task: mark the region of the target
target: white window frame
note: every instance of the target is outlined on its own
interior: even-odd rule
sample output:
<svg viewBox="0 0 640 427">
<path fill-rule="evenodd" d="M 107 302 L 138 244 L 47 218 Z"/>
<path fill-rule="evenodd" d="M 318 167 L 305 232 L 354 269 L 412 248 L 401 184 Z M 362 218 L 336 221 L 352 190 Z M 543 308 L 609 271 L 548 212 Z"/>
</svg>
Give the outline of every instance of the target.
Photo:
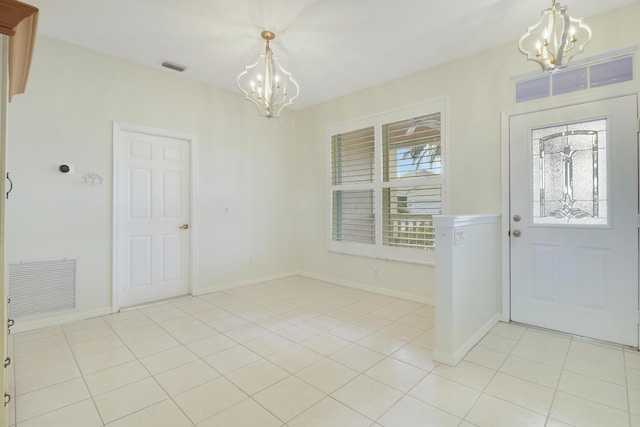
<svg viewBox="0 0 640 427">
<path fill-rule="evenodd" d="M 442 214 L 446 214 L 447 210 L 446 200 L 448 176 L 447 177 L 448 163 L 447 149 L 448 143 L 448 98 L 438 98 L 427 102 L 380 114 L 348 122 L 335 124 L 328 127 L 326 141 L 327 153 L 326 157 L 327 185 L 327 248 L 331 252 L 398 261 L 431 265 L 435 265 L 435 250 L 417 249 L 387 246 L 383 244 L 382 192 L 384 188 L 389 188 L 419 185 L 423 182 L 419 179 L 407 179 L 390 182 L 383 182 L 383 151 L 382 126 L 388 124 L 412 118 L 440 112 L 441 121 L 441 168 L 440 183 L 442 191 Z M 374 161 L 373 184 L 333 185 L 331 176 L 332 170 L 332 151 L 331 144 L 332 136 L 365 128 L 374 126 Z M 372 244 L 333 240 L 332 227 L 333 192 L 339 190 L 349 190 L 354 189 L 363 190 L 371 187 L 374 191 L 375 243 Z"/>
</svg>

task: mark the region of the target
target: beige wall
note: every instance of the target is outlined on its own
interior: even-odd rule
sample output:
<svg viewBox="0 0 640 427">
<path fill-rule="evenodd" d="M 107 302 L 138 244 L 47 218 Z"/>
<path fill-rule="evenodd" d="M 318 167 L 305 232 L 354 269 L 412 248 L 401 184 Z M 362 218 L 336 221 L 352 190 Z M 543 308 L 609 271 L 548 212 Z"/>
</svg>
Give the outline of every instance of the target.
<svg viewBox="0 0 640 427">
<path fill-rule="evenodd" d="M 111 307 L 112 211 L 112 122 L 120 121 L 189 134 L 197 138 L 195 222 L 191 231 L 197 242 L 195 287 L 200 290 L 295 271 L 298 266 L 295 234 L 291 226 L 296 217 L 293 207 L 295 196 L 296 151 L 291 114 L 279 120 L 266 120 L 257 116 L 256 109 L 237 94 L 188 80 L 163 71 L 154 70 L 45 37 L 38 37 L 27 94 L 16 97 L 9 107 L 10 121 L 8 167 L 15 185 L 7 207 L 8 262 L 49 259 L 78 258 L 79 311 L 90 312 Z M 103 185 L 90 186 L 82 182 L 82 177 L 91 171 L 104 177 Z M 59 173 L 58 166 L 64 163 L 75 164 L 75 176 Z"/>
<path fill-rule="evenodd" d="M 48 38 L 38 37 L 27 94 L 16 97 L 10 106 L 8 168 L 16 185 L 7 206 L 8 262 L 72 257 L 78 259 L 79 310 L 86 314 L 111 307 L 112 122 L 120 121 L 195 135 L 198 141 L 194 234 L 197 238 L 195 287 L 200 291 L 296 271 L 431 301 L 434 296 L 434 267 L 330 253 L 327 249 L 328 181 L 327 126 L 443 97 L 448 98 L 448 213 L 499 213 L 501 208 L 501 112 L 511 109 L 510 76 L 536 70 L 536 64 L 525 62 L 514 42 L 301 111 L 285 111 L 281 119 L 267 120 L 258 117 L 253 106 L 236 93 L 194 82 L 167 72 L 151 69 Z M 635 45 L 640 41 L 640 2 L 629 7 L 587 20 L 595 33 L 585 57 Z M 92 187 L 82 183 L 81 177 L 92 171 L 104 177 L 104 185 Z M 76 173 L 73 177 L 56 171 L 61 163 L 75 163 Z"/>
<path fill-rule="evenodd" d="M 448 182 L 446 194 L 449 214 L 501 214 L 502 193 L 501 188 L 501 113 L 516 108 L 512 102 L 510 77 L 539 70 L 538 66 L 520 54 L 515 41 L 504 45 L 436 67 L 304 110 L 300 121 L 304 136 L 300 138 L 301 186 L 299 205 L 304 219 L 298 231 L 302 257 L 300 270 L 322 276 L 379 287 L 386 291 L 422 296 L 428 300 L 434 298 L 434 267 L 356 257 L 327 252 L 328 177 L 327 127 L 334 124 L 359 119 L 364 117 L 441 97 L 448 97 L 448 134 L 446 178 Z M 587 19 L 594 35 L 584 54 L 575 58 L 587 57 L 634 46 L 640 42 L 640 2 L 628 7 Z M 575 94 L 557 98 L 557 102 L 565 102 Z M 613 88 L 599 90 L 604 95 Z"/>
</svg>

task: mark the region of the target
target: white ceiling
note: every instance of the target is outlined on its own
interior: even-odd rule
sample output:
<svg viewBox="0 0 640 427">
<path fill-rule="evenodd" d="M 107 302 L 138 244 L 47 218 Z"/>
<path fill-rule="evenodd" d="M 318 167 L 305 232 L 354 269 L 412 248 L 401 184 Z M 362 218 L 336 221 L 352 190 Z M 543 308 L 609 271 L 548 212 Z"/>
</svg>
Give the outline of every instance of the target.
<svg viewBox="0 0 640 427">
<path fill-rule="evenodd" d="M 535 23 L 543 9 L 550 6 L 550 0 L 249 0 L 24 0 L 40 9 L 39 33 L 159 69 L 162 61 L 167 60 L 188 66 L 182 76 L 236 91 L 236 75 L 255 60 L 265 45 L 259 34 L 265 28 L 277 34 L 271 46 L 283 66 L 294 75 L 302 90 L 293 107 L 303 108 L 507 42 L 517 40 L 527 27 Z M 638 0 L 563 0 L 572 15 L 584 18 L 632 3 Z M 530 62 L 532 72 L 537 66 Z"/>
</svg>

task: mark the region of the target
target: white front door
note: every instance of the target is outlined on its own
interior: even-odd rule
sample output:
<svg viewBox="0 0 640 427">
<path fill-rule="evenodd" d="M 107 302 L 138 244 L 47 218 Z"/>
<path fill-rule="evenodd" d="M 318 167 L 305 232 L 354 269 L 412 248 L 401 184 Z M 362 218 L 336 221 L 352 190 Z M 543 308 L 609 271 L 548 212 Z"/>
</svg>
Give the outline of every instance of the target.
<svg viewBox="0 0 640 427">
<path fill-rule="evenodd" d="M 588 337 L 638 347 L 638 279 L 638 109 L 636 95 L 510 117 L 510 190 L 511 320 Z"/>
<path fill-rule="evenodd" d="M 117 165 L 116 169 L 117 193 L 116 207 L 117 221 L 117 263 L 115 283 L 119 308 L 186 294 L 190 291 L 190 246 L 189 242 L 190 196 L 190 140 L 159 135 L 155 133 L 119 128 L 117 132 Z"/>
</svg>

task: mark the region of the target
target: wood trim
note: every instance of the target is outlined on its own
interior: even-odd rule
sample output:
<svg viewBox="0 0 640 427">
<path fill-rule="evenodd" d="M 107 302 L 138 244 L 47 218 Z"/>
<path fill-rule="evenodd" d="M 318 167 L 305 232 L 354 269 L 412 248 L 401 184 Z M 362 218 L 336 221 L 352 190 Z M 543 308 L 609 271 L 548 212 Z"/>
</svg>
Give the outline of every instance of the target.
<svg viewBox="0 0 640 427">
<path fill-rule="evenodd" d="M 37 27 L 38 15 L 38 9 L 30 5 L 14 0 L 0 0 L 0 33 L 9 36 L 9 50 L 8 54 L 9 74 L 9 92 L 8 97 L 10 101 L 13 95 L 23 93 L 25 90 L 32 59 Z"/>
</svg>

